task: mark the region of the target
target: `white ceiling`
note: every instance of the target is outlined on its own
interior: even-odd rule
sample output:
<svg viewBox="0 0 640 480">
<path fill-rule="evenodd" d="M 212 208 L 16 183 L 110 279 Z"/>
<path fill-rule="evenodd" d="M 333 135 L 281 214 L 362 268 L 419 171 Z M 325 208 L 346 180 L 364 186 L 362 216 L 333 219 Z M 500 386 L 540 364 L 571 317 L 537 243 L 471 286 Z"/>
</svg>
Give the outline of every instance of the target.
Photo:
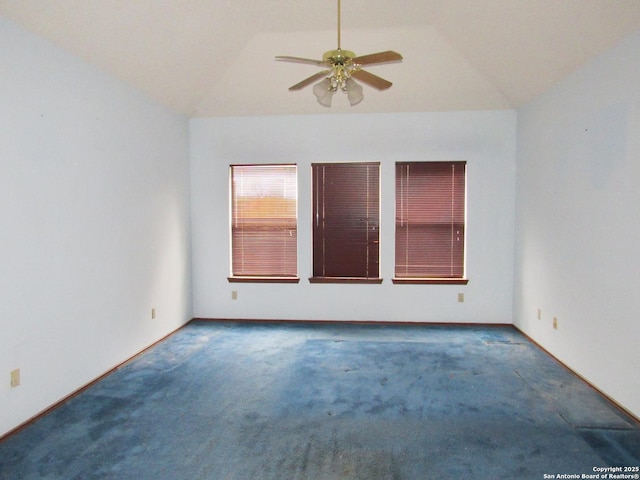
<svg viewBox="0 0 640 480">
<path fill-rule="evenodd" d="M 372 66 L 368 70 L 395 83 L 391 89 L 381 92 L 365 86 L 365 101 L 352 108 L 344 97 L 336 95 L 331 110 L 317 104 L 310 87 L 293 93 L 287 88 L 319 70 L 313 66 L 273 61 L 276 54 L 320 59 L 324 52 L 337 47 L 337 5 L 335 0 L 0 0 L 0 13 L 119 78 L 179 112 L 191 116 L 232 116 L 352 112 L 356 113 L 496 109 L 513 108 L 523 104 L 626 35 L 640 29 L 640 0 L 398 0 L 342 0 L 342 23 L 341 46 L 359 55 L 392 49 L 404 55 L 403 63 Z"/>
</svg>

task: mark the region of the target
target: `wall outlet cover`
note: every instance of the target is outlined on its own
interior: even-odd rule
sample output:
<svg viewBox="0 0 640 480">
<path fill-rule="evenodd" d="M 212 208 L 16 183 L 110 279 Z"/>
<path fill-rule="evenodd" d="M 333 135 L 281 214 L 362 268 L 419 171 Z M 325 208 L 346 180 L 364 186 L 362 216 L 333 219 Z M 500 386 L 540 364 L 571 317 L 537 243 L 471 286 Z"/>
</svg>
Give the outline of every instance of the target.
<svg viewBox="0 0 640 480">
<path fill-rule="evenodd" d="M 12 370 L 10 374 L 11 382 L 11 387 L 15 387 L 19 386 L 21 381 L 20 376 L 20 369 L 18 368 L 19 369 Z"/>
</svg>

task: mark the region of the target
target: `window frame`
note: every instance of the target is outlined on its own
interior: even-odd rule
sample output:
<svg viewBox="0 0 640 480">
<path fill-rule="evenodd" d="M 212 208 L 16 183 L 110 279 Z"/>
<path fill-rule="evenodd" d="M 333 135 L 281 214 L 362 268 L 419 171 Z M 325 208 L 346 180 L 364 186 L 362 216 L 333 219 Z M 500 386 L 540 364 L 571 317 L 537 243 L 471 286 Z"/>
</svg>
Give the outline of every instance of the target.
<svg viewBox="0 0 640 480">
<path fill-rule="evenodd" d="M 265 163 L 263 164 L 233 164 L 229 165 L 229 229 L 230 265 L 229 263 L 230 274 L 227 278 L 228 282 L 233 283 L 299 283 L 298 246 L 298 168 L 297 163 Z M 293 243 L 295 246 L 295 275 L 280 274 L 267 274 L 263 275 L 254 273 L 239 274 L 234 271 L 234 264 L 235 260 L 234 253 L 234 224 L 236 217 L 235 209 L 234 172 L 234 168 L 252 168 L 250 167 L 263 168 L 293 167 L 295 180 L 294 182 L 295 188 L 295 240 Z M 282 259 L 286 262 L 286 254 Z"/>
<path fill-rule="evenodd" d="M 467 260 L 467 178 L 468 163 L 465 161 L 413 161 L 409 162 L 395 162 L 395 169 L 396 175 L 395 182 L 396 184 L 394 196 L 395 205 L 394 236 L 395 243 L 394 248 L 394 275 L 391 281 L 395 284 L 449 284 L 466 285 L 468 281 L 466 264 Z M 463 212 L 462 217 L 463 221 L 462 264 L 462 274 L 459 276 L 446 276 L 426 275 L 406 276 L 398 275 L 398 265 L 397 261 L 398 249 L 398 220 L 403 214 L 398 212 L 399 193 L 398 190 L 398 167 L 415 164 L 437 164 L 441 165 L 457 165 L 463 167 Z M 451 224 L 453 229 L 454 222 L 451 218 Z M 453 209 L 454 200 L 452 200 L 452 207 Z M 450 236 L 454 235 L 452 230 Z"/>
<path fill-rule="evenodd" d="M 311 164 L 312 226 L 311 264 L 312 274 L 308 281 L 315 284 L 324 283 L 375 284 L 382 283 L 380 264 L 380 233 L 381 211 L 381 162 L 365 161 L 357 162 L 323 162 Z M 327 238 L 325 234 L 324 222 L 321 228 L 319 224 L 320 206 L 325 213 L 327 205 L 325 201 L 325 184 L 323 179 L 321 187 L 317 173 L 320 169 L 335 168 L 364 167 L 371 167 L 375 167 L 375 198 L 370 203 L 369 196 L 370 181 L 368 175 L 362 186 L 367 192 L 367 197 L 365 201 L 366 215 L 365 221 L 366 229 L 364 242 L 354 242 L 359 246 L 364 245 L 366 249 L 366 264 L 361 264 L 366 270 L 367 276 L 339 275 L 319 275 L 317 270 L 321 264 L 324 272 L 327 264 L 324 249 L 319 255 L 318 248 L 318 232 L 322 230 L 323 240 Z M 373 224 L 369 224 L 369 209 L 374 202 L 376 218 Z M 371 265 L 375 265 L 376 270 L 376 276 L 368 276 Z M 369 241 L 369 229 L 375 232 L 375 240 Z M 374 249 L 376 255 L 375 260 L 369 257 L 369 249 Z M 335 268 L 335 260 L 329 264 L 331 270 Z M 345 224 L 344 227 L 353 227 L 353 224 Z M 361 230 L 354 226 L 353 230 L 359 230 L 361 235 Z M 351 214 L 353 219 L 359 215 Z M 332 198 L 328 192 L 326 198 Z M 362 208 L 363 204 L 357 205 Z M 322 188 L 322 193 L 318 191 Z"/>
</svg>

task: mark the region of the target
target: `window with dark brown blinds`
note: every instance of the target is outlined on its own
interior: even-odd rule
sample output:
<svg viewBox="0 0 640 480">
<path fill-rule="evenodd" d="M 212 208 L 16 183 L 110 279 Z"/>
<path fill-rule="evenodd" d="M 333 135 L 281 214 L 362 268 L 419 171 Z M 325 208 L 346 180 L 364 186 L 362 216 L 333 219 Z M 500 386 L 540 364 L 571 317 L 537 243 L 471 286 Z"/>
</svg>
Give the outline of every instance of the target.
<svg viewBox="0 0 640 480">
<path fill-rule="evenodd" d="M 396 221 L 395 278 L 407 278 L 462 279 L 464 275 L 465 215 L 465 206 L 466 162 L 407 162 L 396 164 Z"/>
<path fill-rule="evenodd" d="M 232 277 L 297 277 L 297 178 L 295 165 L 231 165 L 232 221 L 231 231 L 232 241 Z"/>
<path fill-rule="evenodd" d="M 379 163 L 363 163 L 333 163 L 312 165 L 313 192 L 313 277 L 317 280 L 324 278 L 379 279 Z"/>
</svg>

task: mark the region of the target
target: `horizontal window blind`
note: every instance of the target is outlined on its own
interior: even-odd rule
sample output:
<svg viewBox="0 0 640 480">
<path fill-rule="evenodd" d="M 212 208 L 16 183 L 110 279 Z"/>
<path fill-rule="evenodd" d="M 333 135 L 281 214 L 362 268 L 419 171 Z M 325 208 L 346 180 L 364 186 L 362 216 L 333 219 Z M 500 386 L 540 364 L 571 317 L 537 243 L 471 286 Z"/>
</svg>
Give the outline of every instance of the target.
<svg viewBox="0 0 640 480">
<path fill-rule="evenodd" d="M 464 278 L 465 208 L 466 162 L 407 162 L 396 164 L 396 234 L 395 257 L 395 276 L 399 278 Z"/>
<path fill-rule="evenodd" d="M 235 165 L 231 167 L 232 199 L 232 224 L 231 228 L 232 252 L 232 276 L 294 277 L 297 275 L 297 177 L 295 165 Z"/>
<path fill-rule="evenodd" d="M 359 163 L 332 163 L 312 165 L 313 193 L 313 277 L 324 277 L 379 278 L 379 163 Z"/>
</svg>

